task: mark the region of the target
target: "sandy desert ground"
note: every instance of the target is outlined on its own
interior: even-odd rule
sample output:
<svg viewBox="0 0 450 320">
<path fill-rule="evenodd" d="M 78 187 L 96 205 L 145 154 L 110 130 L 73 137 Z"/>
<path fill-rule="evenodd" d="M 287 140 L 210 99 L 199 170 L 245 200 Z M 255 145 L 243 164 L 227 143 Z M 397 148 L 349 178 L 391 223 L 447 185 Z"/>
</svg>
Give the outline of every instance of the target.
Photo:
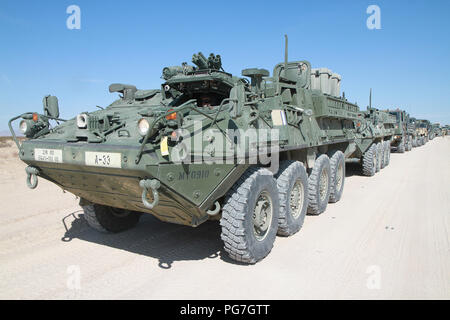
<svg viewBox="0 0 450 320">
<path fill-rule="evenodd" d="M 266 299 L 450 299 L 450 137 L 438 137 L 423 146 L 404 154 L 392 154 L 390 165 L 372 178 L 362 177 L 354 164 L 348 164 L 343 199 L 336 204 L 330 204 L 326 212 L 319 216 L 307 216 L 303 229 L 291 238 L 277 238 L 274 248 L 268 257 L 256 265 L 239 265 L 229 259 L 222 249 L 218 222 L 208 222 L 195 229 L 187 227 L 162 223 L 149 215 L 142 218 L 137 228 L 120 234 L 108 235 L 98 233 L 87 226 L 74 196 L 41 179 L 36 190 L 27 189 L 25 182 L 25 165 L 18 160 L 16 150 L 10 142 L 3 142 L 0 151 L 0 299 L 9 299 Z"/>
</svg>

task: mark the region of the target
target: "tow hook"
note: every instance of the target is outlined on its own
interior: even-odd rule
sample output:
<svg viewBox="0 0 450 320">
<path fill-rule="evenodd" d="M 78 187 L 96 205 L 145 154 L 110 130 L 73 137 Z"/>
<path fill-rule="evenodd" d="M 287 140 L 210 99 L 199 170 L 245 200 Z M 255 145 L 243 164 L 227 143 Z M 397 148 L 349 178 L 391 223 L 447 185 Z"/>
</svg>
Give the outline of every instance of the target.
<svg viewBox="0 0 450 320">
<path fill-rule="evenodd" d="M 220 212 L 221 208 L 220 204 L 217 200 L 214 204 L 214 206 L 215 206 L 213 210 L 208 210 L 207 213 L 209 216 L 214 216 L 218 214 Z"/>
<path fill-rule="evenodd" d="M 25 170 L 27 174 L 27 180 L 26 178 L 27 185 L 30 189 L 34 189 L 36 188 L 38 184 L 38 180 L 37 175 L 39 174 L 39 170 L 37 168 L 30 166 L 29 166 L 25 168 Z"/>
<path fill-rule="evenodd" d="M 159 204 L 159 194 L 157 190 L 160 186 L 160 182 L 159 181 L 154 179 L 150 180 L 151 179 L 144 179 L 146 180 L 142 180 L 138 183 L 143 190 L 142 195 L 142 201 L 145 207 L 149 209 L 152 209 Z M 153 202 L 148 202 L 147 198 L 147 194 L 150 189 L 152 193 Z"/>
</svg>

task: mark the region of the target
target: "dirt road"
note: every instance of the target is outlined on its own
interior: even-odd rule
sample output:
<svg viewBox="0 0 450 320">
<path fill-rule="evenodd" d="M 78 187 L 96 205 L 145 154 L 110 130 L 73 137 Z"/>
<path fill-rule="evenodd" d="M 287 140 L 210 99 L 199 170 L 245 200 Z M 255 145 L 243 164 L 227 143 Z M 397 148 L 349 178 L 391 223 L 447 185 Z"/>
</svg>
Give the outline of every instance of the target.
<svg viewBox="0 0 450 320">
<path fill-rule="evenodd" d="M 278 238 L 270 255 L 258 264 L 250 266 L 235 264 L 222 250 L 218 222 L 209 222 L 195 229 L 162 223 L 146 215 L 135 229 L 115 235 L 100 234 L 88 227 L 74 197 L 40 178 L 37 190 L 29 190 L 25 183 L 24 165 L 16 158 L 13 147 L 0 148 L 0 299 L 114 298 L 177 299 L 282 299 L 327 298 L 450 299 L 450 137 L 440 138 L 404 154 L 392 154 L 390 165 L 372 178 L 361 177 L 353 165 L 348 165 L 343 198 L 336 204 L 330 204 L 325 213 L 319 216 L 307 216 L 303 229 L 291 238 Z"/>
</svg>

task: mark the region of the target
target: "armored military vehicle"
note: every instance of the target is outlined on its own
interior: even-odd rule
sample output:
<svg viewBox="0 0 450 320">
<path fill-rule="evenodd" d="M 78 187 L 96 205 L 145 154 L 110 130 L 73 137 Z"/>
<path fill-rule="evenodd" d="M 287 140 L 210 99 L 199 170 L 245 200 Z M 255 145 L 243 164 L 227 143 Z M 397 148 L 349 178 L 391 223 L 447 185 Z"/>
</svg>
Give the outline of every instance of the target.
<svg viewBox="0 0 450 320">
<path fill-rule="evenodd" d="M 445 125 L 447 126 L 442 127 L 442 135 L 445 136 L 449 135 L 450 133 L 450 125 Z"/>
<path fill-rule="evenodd" d="M 419 119 L 418 122 L 417 145 L 420 146 L 426 144 L 429 140 L 429 131 L 431 127 L 430 121 L 423 119 Z"/>
<path fill-rule="evenodd" d="M 413 117 L 409 117 L 408 122 L 408 126 L 410 134 L 412 138 L 411 144 L 412 148 L 418 147 L 418 146 L 422 145 L 419 138 L 419 123 L 417 119 Z"/>
<path fill-rule="evenodd" d="M 44 97 L 44 113 L 25 113 L 10 120 L 9 126 L 13 135 L 12 122 L 21 118 L 20 129 L 29 138 L 21 144 L 15 138 L 21 159 L 29 165 L 26 169 L 28 187 L 36 188 L 39 176 L 80 197 L 85 219 L 91 227 L 103 232 L 119 232 L 134 226 L 142 213 L 149 213 L 163 221 L 195 227 L 209 219 L 219 218 L 225 250 L 233 259 L 247 263 L 254 263 L 264 258 L 272 249 L 276 235 L 289 236 L 301 229 L 306 213 L 317 215 L 325 211 L 328 203 L 339 201 L 343 193 L 345 174 L 345 158 L 356 151 L 352 131 L 359 112 L 358 106 L 347 101 L 339 92 L 339 77 L 312 70 L 309 61 L 287 61 L 287 49 L 285 61 L 276 65 L 270 75 L 268 70 L 256 68 L 244 69 L 240 78 L 223 70 L 221 56 L 212 54 L 207 59 L 201 52 L 192 56 L 194 66 L 186 64 L 163 68 L 163 82 L 160 89 L 140 90 L 132 85 L 112 84 L 108 91 L 120 94 L 120 98 L 102 110 L 86 111 L 67 121 L 60 119 L 57 97 Z"/>
<path fill-rule="evenodd" d="M 430 136 L 430 140 L 432 140 L 440 135 L 440 124 L 438 123 L 433 123 L 432 125 L 431 123 Z"/>
<path fill-rule="evenodd" d="M 390 114 L 395 116 L 396 118 L 395 132 L 391 143 L 391 147 L 400 153 L 404 153 L 406 151 L 410 151 L 412 148 L 412 131 L 410 125 L 408 128 L 408 122 L 409 116 L 405 111 L 398 109 L 391 111 L 387 110 Z"/>
<path fill-rule="evenodd" d="M 358 159 L 362 167 L 362 173 L 367 176 L 372 176 L 390 163 L 390 143 L 395 131 L 396 118 L 388 113 L 369 106 L 366 111 L 358 112 L 358 117 L 355 121 L 354 138 L 355 136 L 356 147 L 355 152 L 348 157 L 351 159 Z"/>
</svg>

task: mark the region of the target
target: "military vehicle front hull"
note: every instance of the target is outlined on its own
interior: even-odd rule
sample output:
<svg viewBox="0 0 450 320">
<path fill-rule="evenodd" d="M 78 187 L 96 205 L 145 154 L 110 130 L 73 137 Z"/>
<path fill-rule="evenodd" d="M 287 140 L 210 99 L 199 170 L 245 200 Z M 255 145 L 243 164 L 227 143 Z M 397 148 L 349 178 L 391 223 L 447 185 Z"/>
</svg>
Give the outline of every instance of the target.
<svg viewBox="0 0 450 320">
<path fill-rule="evenodd" d="M 148 164 L 151 157 L 155 160 L 158 156 L 147 151 L 140 163 L 136 165 L 134 160 L 139 147 L 90 144 L 79 144 L 33 140 L 24 142 L 21 147 L 20 158 L 29 165 L 39 170 L 38 176 L 54 183 L 63 189 L 72 193 L 87 202 L 152 214 L 160 220 L 167 222 L 192 226 L 197 226 L 208 219 L 207 210 L 211 208 L 215 199 L 223 196 L 249 165 L 219 164 L 206 166 L 202 164 L 185 164 L 175 166 L 169 163 L 160 163 Z M 105 153 L 119 153 L 121 157 L 120 167 L 116 168 L 86 165 L 86 152 L 97 151 L 101 149 Z M 160 203 L 151 210 L 145 207 L 142 201 L 142 189 L 138 183 L 143 179 L 156 179 L 162 183 L 158 190 Z M 36 149 L 47 150 L 61 150 L 62 158 L 57 162 L 36 160 Z M 153 200 L 150 193 L 148 200 Z"/>
</svg>

